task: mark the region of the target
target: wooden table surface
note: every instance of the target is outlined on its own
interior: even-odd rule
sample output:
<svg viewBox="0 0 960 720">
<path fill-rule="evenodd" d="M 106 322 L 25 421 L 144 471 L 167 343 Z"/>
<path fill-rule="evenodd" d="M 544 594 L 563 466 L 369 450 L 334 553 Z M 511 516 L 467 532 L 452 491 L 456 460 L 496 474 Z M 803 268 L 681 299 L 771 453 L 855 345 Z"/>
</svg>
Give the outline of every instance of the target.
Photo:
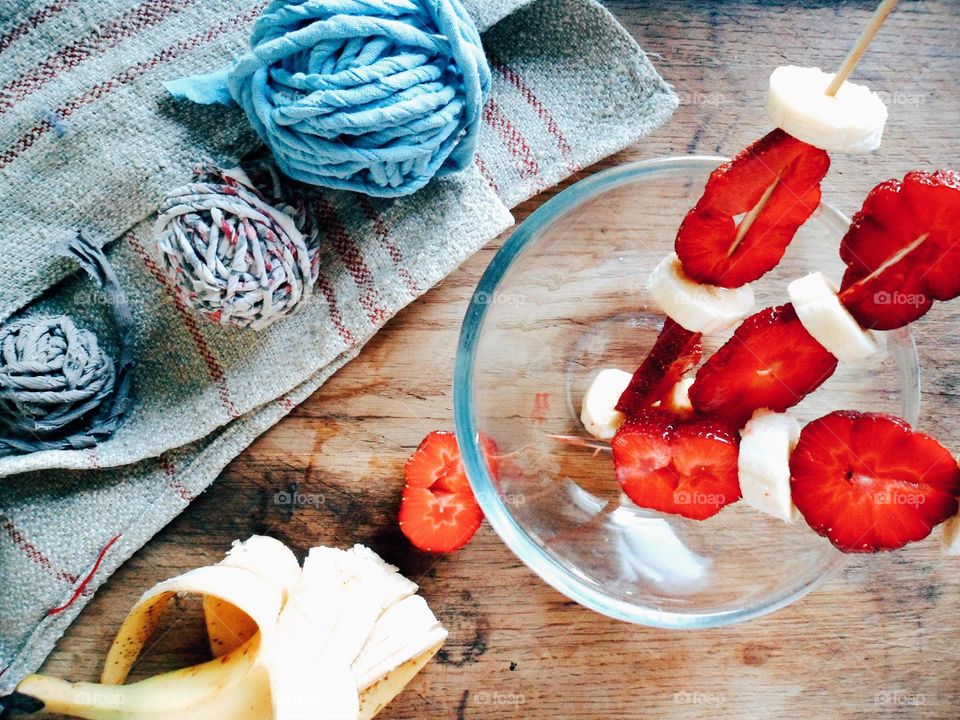
<svg viewBox="0 0 960 720">
<path fill-rule="evenodd" d="M 299 550 L 318 544 L 368 543 L 414 580 L 451 633 L 443 652 L 385 712 L 385 718 L 612 718 L 616 717 L 845 718 L 910 717 L 956 719 L 960 714 L 960 561 L 939 559 L 938 542 L 926 542 L 893 554 L 853 558 L 845 569 L 795 605 L 744 625 L 699 632 L 672 632 L 622 624 L 581 608 L 540 581 L 517 560 L 485 523 L 468 548 L 438 561 L 412 553 L 395 525 L 403 462 L 428 430 L 452 427 L 451 375 L 459 326 L 472 288 L 506 235 L 493 242 L 432 291 L 394 318 L 351 364 L 237 459 L 208 491 L 113 576 L 63 638 L 43 670 L 75 679 L 94 679 L 119 622 L 142 590 L 167 577 L 218 559 L 233 539 L 259 532 L 274 535 Z M 873 0 L 838 2 L 669 2 L 616 0 L 607 3 L 679 92 L 682 104 L 673 119 L 646 140 L 578 176 L 627 160 L 682 153 L 733 154 L 769 129 L 762 110 L 768 73 L 780 64 L 837 66 L 872 11 Z M 882 148 L 873 156 L 835 156 L 824 194 L 849 215 L 877 181 L 917 168 L 960 167 L 960 1 L 904 0 L 864 58 L 854 77 L 885 93 L 891 111 Z M 915 330 L 922 358 L 924 393 L 921 426 L 960 452 L 960 325 L 960 304 L 935 308 Z M 198 634 L 181 618 L 137 666 L 140 676 L 200 657 Z M 273 503 L 273 495 L 293 483 L 301 493 L 316 493 L 324 503 L 294 510 Z M 521 221 L 555 189 L 516 209 Z"/>
</svg>

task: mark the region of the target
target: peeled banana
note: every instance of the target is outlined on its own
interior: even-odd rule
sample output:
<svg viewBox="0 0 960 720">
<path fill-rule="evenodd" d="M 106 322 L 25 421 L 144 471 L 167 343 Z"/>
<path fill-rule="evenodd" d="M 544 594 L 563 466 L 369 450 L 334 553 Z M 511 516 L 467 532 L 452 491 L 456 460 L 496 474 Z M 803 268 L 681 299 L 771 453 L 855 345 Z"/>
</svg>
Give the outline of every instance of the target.
<svg viewBox="0 0 960 720">
<path fill-rule="evenodd" d="M 350 549 L 312 548 L 301 569 L 290 549 L 270 538 L 256 536 L 237 544 L 218 565 L 199 568 L 155 586 L 141 597 L 124 621 L 107 656 L 100 683 L 72 683 L 38 674 L 25 678 L 17 687 L 16 707 L 39 706 L 37 713 L 55 713 L 96 720 L 369 720 L 387 705 L 438 651 L 447 634 L 417 591 L 417 586 L 367 548 L 357 545 Z M 157 627 L 171 599 L 180 593 L 202 595 L 214 660 L 124 685 L 128 673 Z"/>
</svg>

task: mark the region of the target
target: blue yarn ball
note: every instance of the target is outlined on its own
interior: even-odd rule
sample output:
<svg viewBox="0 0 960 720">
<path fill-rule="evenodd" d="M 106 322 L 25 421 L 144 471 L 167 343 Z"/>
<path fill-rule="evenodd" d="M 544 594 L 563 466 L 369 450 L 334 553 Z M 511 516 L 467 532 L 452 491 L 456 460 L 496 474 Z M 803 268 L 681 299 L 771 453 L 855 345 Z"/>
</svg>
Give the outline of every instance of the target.
<svg viewBox="0 0 960 720">
<path fill-rule="evenodd" d="M 206 103 L 232 99 L 242 107 L 257 133 L 272 151 L 281 170 L 294 179 L 315 185 L 352 190 L 378 196 L 403 196 L 420 189 L 435 175 L 443 175 L 468 167 L 475 152 L 482 109 L 492 82 L 478 31 L 458 0 L 273 0 L 255 24 L 249 51 L 226 72 L 167 83 L 174 95 Z"/>
</svg>

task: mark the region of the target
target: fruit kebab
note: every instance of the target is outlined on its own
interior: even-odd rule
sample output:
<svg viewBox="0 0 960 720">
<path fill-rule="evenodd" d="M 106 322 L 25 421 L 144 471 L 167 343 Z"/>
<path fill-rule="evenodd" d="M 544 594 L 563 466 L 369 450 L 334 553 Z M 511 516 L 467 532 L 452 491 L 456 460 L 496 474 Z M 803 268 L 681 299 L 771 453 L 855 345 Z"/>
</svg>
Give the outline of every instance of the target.
<svg viewBox="0 0 960 720">
<path fill-rule="evenodd" d="M 839 361 L 854 362 L 879 351 L 880 342 L 872 327 L 899 328 L 924 313 L 932 303 L 927 294 L 942 300 L 960 296 L 960 284 L 950 272 L 949 254 L 960 242 L 960 176 L 951 170 L 931 173 L 911 173 L 902 181 L 885 181 L 871 192 L 842 241 L 841 253 L 849 264 L 841 291 L 819 271 L 791 282 L 787 290 L 792 303 L 758 312 L 744 321 L 724 345 L 700 367 L 687 393 L 698 422 L 712 421 L 718 438 L 732 429 L 741 429 L 739 464 L 740 494 L 753 506 L 789 522 L 797 516 L 790 495 L 791 474 L 795 486 L 798 476 L 786 469 L 799 427 L 785 412 L 832 375 Z M 638 482 L 635 461 L 631 468 L 617 467 L 617 477 L 631 479 L 623 488 L 638 505 L 664 510 L 662 503 L 648 493 L 662 477 L 656 464 L 645 464 L 652 479 L 646 486 Z M 654 368 L 670 368 L 683 361 L 683 346 L 658 340 L 638 375 L 645 375 L 644 386 L 657 387 L 657 377 L 648 377 Z M 853 548 L 848 538 L 839 540 L 825 531 L 829 524 L 811 520 L 816 504 L 799 509 L 814 529 L 819 527 L 844 550 L 889 549 L 890 540 L 865 541 L 863 547 Z M 933 525 L 943 521 L 940 511 L 947 507 L 928 504 L 923 508 L 874 508 L 877 517 L 889 512 L 934 513 L 916 520 Z M 623 427 L 624 439 L 613 438 L 615 464 L 633 462 L 616 447 L 637 435 L 630 419 Z M 885 298 L 914 297 L 925 299 L 904 309 Z M 885 422 L 874 421 L 872 427 L 905 426 L 902 420 L 885 416 Z M 860 318 L 847 309 L 850 300 L 870 301 L 855 307 Z M 857 505 L 865 514 L 868 501 L 860 498 Z M 808 472 L 804 487 L 817 485 Z M 665 333 L 677 335 L 668 318 Z M 682 423 L 678 419 L 669 426 L 674 434 Z M 669 383 L 676 379 L 665 370 L 661 375 Z M 631 405 L 618 405 L 630 418 Z M 894 480 L 880 477 L 881 487 Z M 878 499 L 890 494 L 875 489 Z M 947 544 L 960 548 L 960 538 Z M 909 209 L 928 208 L 924 215 Z M 860 473 L 861 485 L 871 488 Z M 954 524 L 960 537 L 960 519 Z M 887 458 L 887 468 L 897 461 Z"/>
<path fill-rule="evenodd" d="M 745 319 L 730 340 L 691 378 L 682 376 L 699 362 L 701 335 L 729 327 L 749 312 L 754 300 L 749 284 L 777 265 L 797 230 L 820 203 L 820 182 L 830 164 L 825 151 L 868 152 L 879 146 L 887 110 L 876 95 L 845 80 L 896 2 L 882 3 L 835 77 L 816 69 L 780 68 L 771 76 L 767 110 L 779 127 L 712 173 L 704 194 L 680 225 L 675 250 L 652 272 L 648 288 L 668 317 L 652 351 L 628 383 L 618 378 L 622 392 L 615 408 L 610 408 L 613 384 L 596 381 L 584 399 L 584 423 L 596 437 L 612 437 L 615 473 L 625 493 L 640 506 L 704 520 L 742 497 L 759 510 L 789 522 L 800 517 L 844 552 L 869 552 L 894 549 L 927 536 L 933 527 L 949 519 L 944 534 L 945 551 L 960 554 L 960 470 L 951 454 L 936 441 L 889 415 L 838 411 L 810 423 L 803 429 L 786 411 L 831 376 L 839 362 L 856 362 L 880 350 L 875 330 L 898 328 L 923 315 L 936 300 L 960 296 L 960 282 L 949 272 L 951 255 L 960 244 L 960 177 L 955 171 L 919 172 L 881 184 L 871 192 L 842 242 L 841 256 L 848 268 L 839 288 L 819 271 L 789 284 L 790 304 L 761 311 Z"/>
<path fill-rule="evenodd" d="M 654 300 L 669 318 L 651 354 L 627 383 L 623 371 L 610 369 L 598 375 L 585 396 L 581 416 L 587 430 L 598 439 L 609 440 L 628 416 L 658 402 L 665 391 L 650 374 L 657 367 L 694 366 L 688 348 L 704 334 L 722 331 L 738 324 L 753 312 L 754 294 L 749 284 L 777 265 L 799 228 L 820 205 L 820 183 L 831 165 L 826 151 L 870 152 L 879 146 L 888 113 L 881 99 L 867 88 L 846 80 L 897 1 L 884 0 L 834 76 L 815 68 L 781 67 L 771 75 L 766 110 L 778 127 L 711 172 L 701 199 L 687 214 L 678 231 L 674 253 L 664 258 L 649 276 L 648 287 Z M 795 307 L 777 314 L 786 333 L 791 329 L 809 354 L 818 356 L 820 370 L 829 364 L 815 343 L 819 336 L 838 325 L 844 337 L 832 346 L 838 360 L 850 361 L 875 351 L 875 337 L 852 332 L 850 320 L 837 313 L 824 314 L 818 303 L 834 304 L 823 286 L 831 287 L 826 278 L 812 278 L 796 285 Z M 797 381 L 804 395 L 830 375 L 811 373 L 814 377 Z M 813 333 L 808 339 L 798 330 L 790 312 L 796 312 Z M 685 396 L 693 381 L 683 377 L 679 397 Z M 618 390 L 621 394 L 615 408 L 609 400 Z M 670 372 L 664 377 L 677 381 Z"/>
</svg>

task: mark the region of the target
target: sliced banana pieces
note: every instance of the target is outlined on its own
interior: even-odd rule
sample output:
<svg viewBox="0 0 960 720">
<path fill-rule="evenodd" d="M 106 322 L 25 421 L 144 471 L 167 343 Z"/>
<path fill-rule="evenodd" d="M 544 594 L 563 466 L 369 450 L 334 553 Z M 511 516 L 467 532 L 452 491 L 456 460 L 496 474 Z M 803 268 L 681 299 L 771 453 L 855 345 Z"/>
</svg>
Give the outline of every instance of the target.
<svg viewBox="0 0 960 720">
<path fill-rule="evenodd" d="M 755 412 L 751 419 L 741 431 L 738 465 L 739 479 L 743 500 L 755 509 L 787 522 L 793 522 L 800 516 L 791 498 L 789 458 L 799 439 L 800 427 L 796 420 L 788 414 L 761 409 Z"/>
<path fill-rule="evenodd" d="M 793 137 L 827 151 L 862 153 L 874 151 L 880 146 L 888 111 L 881 98 L 864 86 L 845 81 L 834 96 L 828 96 L 825 92 L 834 76 L 815 67 L 781 66 L 770 75 L 766 109 L 770 120 Z"/>
<path fill-rule="evenodd" d="M 16 691 L 41 701 L 43 711 L 96 720 L 355 720 L 370 720 L 391 701 L 438 651 L 447 634 L 410 581 L 368 549 L 358 545 L 350 549 L 313 548 L 301 569 L 292 552 L 276 540 L 256 536 L 243 543 L 236 543 L 225 560 L 217 565 L 199 568 L 155 586 L 140 598 L 122 625 L 107 658 L 100 683 L 71 683 L 37 674 L 22 680 Z M 202 595 L 215 660 L 126 685 L 122 685 L 173 597 L 184 594 Z"/>
<path fill-rule="evenodd" d="M 754 306 L 754 296 L 752 288 L 748 285 L 737 288 L 724 288 L 698 283 L 685 274 L 680 260 L 676 253 L 671 253 L 662 260 L 652 272 L 648 281 L 648 288 L 655 301 L 665 314 L 689 331 L 708 334 L 732 327 L 749 315 Z"/>
<path fill-rule="evenodd" d="M 632 377 L 630 373 L 617 369 L 604 369 L 597 374 L 584 396 L 582 401 L 580 418 L 586 430 L 593 436 L 602 440 L 611 440 L 625 419 L 624 415 L 615 409 L 620 397 L 628 385 Z"/>
<path fill-rule="evenodd" d="M 826 349 L 841 362 L 856 362 L 876 353 L 881 349 L 880 338 L 874 331 L 863 329 L 841 303 L 837 294 L 838 288 L 820 272 L 815 272 L 791 282 L 788 286 L 788 294 L 796 312 L 805 329 Z"/>
</svg>

